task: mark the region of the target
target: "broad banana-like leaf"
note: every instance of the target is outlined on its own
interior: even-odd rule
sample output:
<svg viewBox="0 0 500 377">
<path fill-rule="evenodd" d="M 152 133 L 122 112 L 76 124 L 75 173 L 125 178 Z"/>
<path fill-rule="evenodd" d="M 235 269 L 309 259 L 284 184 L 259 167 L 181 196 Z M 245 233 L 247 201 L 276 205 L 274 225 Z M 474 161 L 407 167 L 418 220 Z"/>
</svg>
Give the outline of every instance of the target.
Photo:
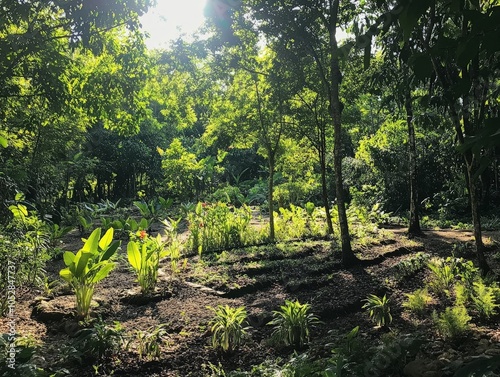
<svg viewBox="0 0 500 377">
<path fill-rule="evenodd" d="M 86 241 L 82 249 L 83 252 L 87 252 L 96 253 L 98 250 L 99 241 L 101 232 L 101 228 L 98 228 L 94 230 Z"/>
<path fill-rule="evenodd" d="M 127 248 L 127 253 L 128 259 L 133 268 L 138 272 L 141 268 L 142 262 L 141 254 L 137 245 L 134 241 L 132 241 L 128 243 Z"/>
<path fill-rule="evenodd" d="M 106 250 L 102 255 L 100 259 L 101 261 L 105 261 L 109 259 L 114 255 L 121 243 L 121 241 L 114 241 Z"/>
<path fill-rule="evenodd" d="M 74 262 L 75 256 L 74 252 L 68 251 L 63 254 L 63 259 L 66 266 L 69 266 Z"/>
<path fill-rule="evenodd" d="M 76 264 L 75 273 L 75 277 L 79 278 L 83 276 L 85 273 L 85 269 L 87 266 L 89 259 L 94 255 L 90 252 L 82 252 Z"/>
<path fill-rule="evenodd" d="M 71 272 L 69 268 L 65 268 L 65 269 L 60 270 L 60 275 L 65 281 L 70 282 L 71 282 L 73 274 Z"/>
<path fill-rule="evenodd" d="M 115 263 L 111 262 L 107 262 L 103 265 L 101 265 L 99 270 L 92 279 L 90 283 L 95 284 L 107 277 L 111 270 L 115 267 Z"/>
<path fill-rule="evenodd" d="M 114 230 L 113 228 L 109 228 L 99 242 L 99 247 L 103 250 L 104 250 L 110 245 L 113 240 Z"/>
</svg>

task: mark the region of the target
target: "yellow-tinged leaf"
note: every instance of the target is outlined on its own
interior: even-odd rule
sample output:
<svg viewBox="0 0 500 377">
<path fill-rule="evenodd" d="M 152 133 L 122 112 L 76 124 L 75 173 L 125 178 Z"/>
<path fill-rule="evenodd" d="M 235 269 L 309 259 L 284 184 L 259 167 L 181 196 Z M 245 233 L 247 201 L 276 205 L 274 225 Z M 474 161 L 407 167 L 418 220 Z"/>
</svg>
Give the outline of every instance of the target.
<svg viewBox="0 0 500 377">
<path fill-rule="evenodd" d="M 84 252 L 90 252 L 94 253 L 97 252 L 98 248 L 101 231 L 101 228 L 96 228 L 91 234 L 87 240 L 86 240 L 84 245 L 81 250 Z"/>
<path fill-rule="evenodd" d="M 63 259 L 66 266 L 70 266 L 73 262 L 75 258 L 75 254 L 72 252 L 68 251 L 63 254 Z"/>
<path fill-rule="evenodd" d="M 113 239 L 114 231 L 115 230 L 111 227 L 110 227 L 105 234 L 101 239 L 99 242 L 99 247 L 104 250 L 105 249 L 109 246 Z"/>
<path fill-rule="evenodd" d="M 128 259 L 134 270 L 139 271 L 141 267 L 141 254 L 137 245 L 134 241 L 132 241 L 128 243 L 127 248 L 127 253 Z"/>
<path fill-rule="evenodd" d="M 61 278 L 62 278 L 66 281 L 71 282 L 72 276 L 72 275 L 71 271 L 67 268 L 60 270 L 60 274 Z"/>
</svg>

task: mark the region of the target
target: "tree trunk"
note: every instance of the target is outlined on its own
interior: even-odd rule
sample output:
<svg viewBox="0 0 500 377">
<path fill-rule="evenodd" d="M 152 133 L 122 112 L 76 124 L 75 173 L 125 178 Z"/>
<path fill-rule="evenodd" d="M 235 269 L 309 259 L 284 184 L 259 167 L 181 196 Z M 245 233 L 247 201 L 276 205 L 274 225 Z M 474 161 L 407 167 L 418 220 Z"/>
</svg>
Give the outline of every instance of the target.
<svg viewBox="0 0 500 377">
<path fill-rule="evenodd" d="M 327 182 L 326 171 L 326 165 L 325 146 L 323 145 L 321 146 L 320 157 L 321 180 L 322 182 L 322 197 L 325 210 L 325 214 L 327 223 L 328 230 L 328 234 L 333 235 L 334 233 L 332 220 L 330 210 Z"/>
<path fill-rule="evenodd" d="M 268 159 L 269 169 L 269 178 L 268 187 L 269 191 L 268 196 L 269 220 L 269 239 L 271 242 L 275 242 L 275 237 L 274 214 L 273 194 L 274 186 L 274 173 L 275 165 L 274 156 L 269 155 Z"/>
<path fill-rule="evenodd" d="M 407 90 L 405 101 L 405 108 L 407 115 L 407 120 L 409 143 L 408 151 L 409 159 L 409 172 L 410 194 L 410 205 L 409 222 L 408 235 L 410 238 L 414 236 L 421 235 L 422 233 L 419 220 L 419 207 L 418 200 L 417 177 L 416 150 L 415 131 L 413 121 L 413 111 L 411 95 Z"/>
<path fill-rule="evenodd" d="M 336 32 L 339 1 L 334 1 L 332 9 L 332 18 L 330 28 L 330 40 L 331 56 L 330 60 L 331 78 L 331 83 L 329 95 L 330 107 L 330 113 L 332 118 L 334 130 L 334 159 L 335 183 L 337 194 L 337 201 L 342 249 L 342 264 L 346 267 L 354 265 L 359 261 L 352 250 L 345 205 L 342 171 L 342 161 L 343 153 L 342 149 L 341 120 L 341 104 L 339 94 L 339 88 L 342 78 L 339 65 L 339 54 L 336 36 Z"/>
</svg>

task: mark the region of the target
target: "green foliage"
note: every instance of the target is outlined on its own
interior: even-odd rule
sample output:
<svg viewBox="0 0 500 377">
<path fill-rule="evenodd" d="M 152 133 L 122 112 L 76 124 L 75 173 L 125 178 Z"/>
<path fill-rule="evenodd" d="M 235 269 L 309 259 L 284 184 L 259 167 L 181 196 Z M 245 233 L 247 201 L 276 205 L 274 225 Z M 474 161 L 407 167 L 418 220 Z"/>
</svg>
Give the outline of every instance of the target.
<svg viewBox="0 0 500 377">
<path fill-rule="evenodd" d="M 214 312 L 215 316 L 209 321 L 209 326 L 211 326 L 212 338 L 212 345 L 215 349 L 220 348 L 225 352 L 232 352 L 242 343 L 243 339 L 247 332 L 247 328 L 243 325 L 247 317 L 247 313 L 244 307 L 231 308 L 227 305 L 223 306 L 218 304 L 217 308 L 207 307 Z"/>
<path fill-rule="evenodd" d="M 390 308 L 389 304 L 390 300 L 385 295 L 381 298 L 375 295 L 371 294 L 363 301 L 367 301 L 362 307 L 368 312 L 371 319 L 376 325 L 384 327 L 389 325 L 392 321 L 392 316 L 390 312 Z"/>
<path fill-rule="evenodd" d="M 142 216 L 148 220 L 148 222 L 155 222 L 167 217 L 167 212 L 171 207 L 173 203 L 173 199 L 171 198 L 166 199 L 162 197 L 158 197 L 147 202 L 141 201 L 133 201 L 134 206 L 138 208 Z"/>
<path fill-rule="evenodd" d="M 73 230 L 73 227 L 69 226 L 61 226 L 58 224 L 47 224 L 50 233 L 50 237 L 51 245 L 55 246 L 57 242 L 58 241 L 72 230 Z"/>
<path fill-rule="evenodd" d="M 159 233 L 156 238 L 149 237 L 145 232 L 141 232 L 140 241 L 130 241 L 127 246 L 127 252 L 128 260 L 133 269 L 136 273 L 141 290 L 143 294 L 147 294 L 153 292 L 157 282 L 158 276 L 159 261 L 168 255 L 168 251 L 164 246 Z"/>
<path fill-rule="evenodd" d="M 311 307 L 309 303 L 302 304 L 298 301 L 294 301 L 294 302 L 286 300 L 284 305 L 281 306 L 279 311 L 273 311 L 273 320 L 268 324 L 274 326 L 273 337 L 282 343 L 292 346 L 298 349 L 302 348 L 309 340 L 310 332 L 310 328 L 319 322 L 318 317 L 311 313 L 309 311 Z"/>
<path fill-rule="evenodd" d="M 6 314 L 8 297 L 6 290 L 9 284 L 19 287 L 29 283 L 39 285 L 43 280 L 45 264 L 51 258 L 50 253 L 49 241 L 50 237 L 44 222 L 39 219 L 35 211 L 28 211 L 27 206 L 20 202 L 25 198 L 21 195 L 16 196 L 16 203 L 8 206 L 14 218 L 3 228 L 0 228 L 0 278 L 0 315 Z"/>
<path fill-rule="evenodd" d="M 27 377 L 49 377 L 49 373 L 46 372 L 41 368 L 37 366 L 35 358 L 38 346 L 35 344 L 26 337 L 16 337 L 9 334 L 1 334 L 0 339 L 0 375 L 3 377 L 16 377 L 20 376 Z M 15 354 L 12 354 L 13 349 L 10 347 L 13 343 L 15 346 Z"/>
<path fill-rule="evenodd" d="M 407 300 L 403 303 L 403 307 L 404 307 L 419 315 L 423 314 L 428 306 L 432 301 L 432 296 L 430 296 L 426 287 L 422 289 L 418 289 L 412 293 L 406 294 Z"/>
<path fill-rule="evenodd" d="M 496 299 L 494 289 L 485 285 L 482 281 L 474 282 L 473 291 L 471 295 L 471 299 L 474 307 L 476 309 L 480 316 L 487 319 L 496 314 L 496 309 L 499 305 L 496 303 Z"/>
<path fill-rule="evenodd" d="M 440 295 L 444 293 L 449 294 L 449 290 L 451 287 L 455 278 L 454 271 L 455 264 L 450 260 L 444 261 L 440 259 L 435 258 L 430 260 L 427 265 L 431 272 L 431 278 L 430 276 L 429 286 L 436 294 Z"/>
<path fill-rule="evenodd" d="M 135 333 L 138 341 L 138 348 L 139 358 L 142 359 L 143 357 L 149 360 L 159 359 L 161 355 L 161 345 L 166 342 L 167 331 L 166 331 L 164 323 L 157 326 L 149 328 L 147 331 L 141 331 L 139 330 Z"/>
<path fill-rule="evenodd" d="M 469 328 L 468 323 L 470 321 L 471 317 L 468 315 L 467 310 L 463 305 L 456 305 L 452 307 L 447 307 L 444 312 L 443 312 L 438 315 L 434 310 L 432 317 L 435 324 L 440 334 L 445 338 L 454 339 L 459 337 L 463 335 Z"/>
<path fill-rule="evenodd" d="M 395 265 L 395 274 L 398 279 L 403 279 L 409 277 L 413 275 L 418 271 L 422 269 L 426 266 L 429 259 L 429 254 L 423 253 L 424 252 L 419 252 L 409 258 L 402 261 Z"/>
<path fill-rule="evenodd" d="M 81 249 L 75 254 L 69 251 L 63 254 L 64 262 L 67 267 L 60 271 L 60 276 L 69 283 L 75 292 L 76 298 L 76 315 L 80 318 L 88 318 L 91 302 L 95 287 L 100 281 L 107 277 L 111 270 L 116 266 L 112 260 L 117 250 L 120 245 L 120 241 L 113 241 L 113 229 L 111 228 L 100 238 L 101 232 L 101 228 L 96 228 L 86 241 Z"/>
<path fill-rule="evenodd" d="M 73 346 L 77 352 L 73 352 L 73 357 L 76 357 L 80 364 L 87 363 L 91 360 L 100 360 L 114 355 L 120 351 L 124 343 L 124 329 L 119 322 L 115 321 L 113 326 L 106 325 L 99 316 L 99 318 L 93 325 L 93 327 L 82 329 L 77 332 L 73 341 Z"/>
<path fill-rule="evenodd" d="M 275 224 L 276 240 L 287 240 L 298 239 L 310 236 L 324 236 L 326 233 L 326 229 L 324 211 L 321 215 L 321 209 L 315 208 L 313 203 L 307 203 L 309 204 L 304 208 L 291 204 L 289 209 L 283 208 L 279 208 L 279 214 L 275 212 Z"/>
<path fill-rule="evenodd" d="M 245 245 L 251 243 L 253 237 L 252 230 L 250 226 L 251 214 L 251 209 L 246 205 L 240 208 L 236 208 L 223 203 L 208 204 L 199 202 L 193 211 L 188 214 L 189 227 L 190 233 L 189 244 L 192 250 L 200 253 L 221 250 L 233 247 Z"/>
</svg>

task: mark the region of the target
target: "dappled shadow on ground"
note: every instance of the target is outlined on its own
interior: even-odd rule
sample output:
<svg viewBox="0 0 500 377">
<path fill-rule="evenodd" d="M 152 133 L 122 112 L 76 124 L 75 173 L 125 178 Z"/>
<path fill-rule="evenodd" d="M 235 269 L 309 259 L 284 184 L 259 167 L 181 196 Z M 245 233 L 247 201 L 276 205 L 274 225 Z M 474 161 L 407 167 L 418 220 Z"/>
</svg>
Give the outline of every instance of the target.
<svg viewBox="0 0 500 377">
<path fill-rule="evenodd" d="M 94 293 L 101 303 L 93 315 L 100 315 L 106 323 L 120 321 L 129 337 L 133 338 L 139 330 L 146 331 L 164 323 L 167 334 L 160 361 L 139 360 L 137 352 L 137 344 L 133 340 L 128 351 L 121 354 L 119 360 L 109 361 L 103 366 L 107 373 L 124 376 L 205 376 L 209 373 L 201 367 L 209 362 L 216 365 L 220 362 L 227 369 L 247 369 L 271 357 L 287 357 L 292 353 L 292 349 L 279 347 L 269 341 L 273 329 L 268 324 L 272 318 L 272 310 L 278 310 L 285 300 L 296 300 L 311 304 L 313 312 L 319 316 L 322 323 L 312 330 L 312 341 L 309 350 L 313 355 L 327 357 L 331 351 L 326 344 L 359 325 L 367 344 L 381 336 L 381 330 L 374 328 L 362 306 L 366 297 L 370 294 L 390 296 L 395 328 L 411 332 L 414 326 L 405 316 L 401 305 L 405 294 L 421 286 L 426 277 L 422 271 L 395 283 L 390 282 L 397 264 L 422 250 L 433 255 L 449 255 L 457 242 L 465 243 L 470 241 L 468 232 L 442 231 L 426 231 L 426 237 L 409 242 L 396 230 L 395 240 L 367 246 L 357 251 L 364 260 L 361 266 L 345 269 L 341 268 L 339 252 L 332 248 L 331 242 L 317 241 L 290 243 L 269 247 L 240 250 L 216 257 L 208 254 L 201 262 L 198 256 L 189 257 L 186 269 L 177 276 L 171 275 L 168 264 L 162 264 L 162 273 L 158 289 L 165 294 L 158 299 L 133 304 L 126 296 L 136 287 L 135 278 L 125 262 L 123 250 L 119 265 Z M 62 357 L 61 348 L 72 341 L 72 336 L 80 328 L 73 318 L 49 322 L 31 318 L 33 298 L 42 292 L 27 292 L 20 300 L 17 310 L 19 333 L 33 335 L 44 342 L 46 365 L 55 365 Z M 246 307 L 250 328 L 247 342 L 234 355 L 221 355 L 210 347 L 210 333 L 208 325 L 213 313 L 208 306 L 226 305 Z M 93 375 L 91 364 L 76 367 L 79 376 Z M 58 261 L 49 266 L 49 271 L 55 275 L 63 263 Z M 4 332 L 7 324 L 3 319 L 0 323 Z"/>
</svg>

